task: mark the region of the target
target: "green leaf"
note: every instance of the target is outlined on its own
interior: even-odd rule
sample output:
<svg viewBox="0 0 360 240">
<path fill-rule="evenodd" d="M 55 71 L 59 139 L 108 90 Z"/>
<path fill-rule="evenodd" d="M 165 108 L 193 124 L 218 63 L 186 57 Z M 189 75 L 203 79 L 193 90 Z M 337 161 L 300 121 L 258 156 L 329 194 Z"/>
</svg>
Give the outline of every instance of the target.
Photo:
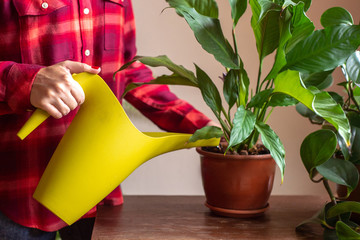
<svg viewBox="0 0 360 240">
<path fill-rule="evenodd" d="M 308 37 L 300 42 L 290 51 L 288 53 L 286 57 L 287 63 L 285 69 L 297 70 L 301 72 L 312 73 L 331 70 L 344 63 L 349 56 L 357 49 L 360 43 L 360 26 L 356 25 L 350 26 L 340 25 L 342 26 L 334 26 L 324 29 L 316 31 Z"/>
<path fill-rule="evenodd" d="M 244 106 L 241 105 L 237 110 L 234 117 L 233 122 L 233 127 L 231 131 L 229 143 L 228 147 L 226 151 L 232 147 L 237 145 L 244 141 L 247 137 L 248 138 L 251 133 L 254 129 L 255 121 L 256 121 L 256 117 L 251 111 L 247 110 L 245 110 Z"/>
<path fill-rule="evenodd" d="M 279 5 L 267 0 L 250 0 L 250 4 L 252 9 L 253 14 L 251 20 L 251 25 L 253 29 L 256 41 L 257 48 L 259 57 L 261 63 L 264 57 L 272 53 L 279 45 L 280 32 L 279 27 L 280 16 L 282 9 Z"/>
<path fill-rule="evenodd" d="M 290 26 L 291 20 L 284 17 L 285 18 L 280 18 L 279 23 L 279 35 L 280 33 L 279 41 L 279 45 L 276 54 L 274 63 L 272 68 L 266 79 L 271 80 L 269 79 L 274 79 L 281 69 L 286 65 L 285 48 L 287 44 L 289 39 L 291 39 L 292 36 L 290 30 Z M 286 9 L 284 10 L 286 14 L 290 10 Z"/>
<path fill-rule="evenodd" d="M 283 107 L 288 106 L 292 106 L 297 104 L 298 102 L 297 100 L 290 96 L 286 94 L 278 93 L 272 96 L 269 103 L 269 106 L 274 107 L 279 106 Z"/>
<path fill-rule="evenodd" d="M 292 30 L 291 32 L 292 36 L 290 40 L 288 42 L 286 46 L 286 52 L 288 52 L 302 40 L 311 35 L 315 28 L 314 24 L 312 22 L 307 16 L 305 13 L 305 8 L 304 4 L 301 2 L 294 6 L 292 8 L 292 15 L 291 24 Z"/>
<path fill-rule="evenodd" d="M 276 134 L 270 127 L 270 126 L 262 122 L 256 122 L 255 126 L 261 135 L 261 139 L 264 145 L 267 149 L 269 149 L 271 155 L 277 164 L 280 170 L 281 176 L 281 182 L 283 181 L 285 166 L 285 152 L 284 147 L 280 139 Z"/>
<path fill-rule="evenodd" d="M 325 218 L 326 207 L 328 206 L 325 206 L 322 208 L 315 214 L 310 218 L 305 220 L 299 224 L 296 228 L 298 230 L 303 226 L 310 223 L 320 224 L 326 226 L 327 226 L 326 217 Z"/>
<path fill-rule="evenodd" d="M 350 227 L 343 222 L 342 221 L 338 221 L 336 224 L 336 232 L 339 239 L 340 240 L 355 240 L 360 239 L 360 234 L 355 231 Z"/>
<path fill-rule="evenodd" d="M 335 102 L 339 104 L 341 107 L 344 103 L 344 101 L 342 96 L 335 92 L 329 91 L 328 90 L 329 95 L 333 98 Z"/>
<path fill-rule="evenodd" d="M 337 140 L 336 136 L 334 132 L 330 130 L 323 129 L 314 132 L 308 135 L 301 144 L 300 153 L 302 161 L 311 179 L 313 176 L 313 169 L 322 164 L 331 158 L 336 149 L 337 144 Z"/>
<path fill-rule="evenodd" d="M 358 86 L 359 87 L 355 87 L 353 90 L 353 94 L 355 99 L 358 104 L 360 103 L 360 87 Z"/>
<path fill-rule="evenodd" d="M 360 114 L 355 112 L 348 112 L 347 115 L 348 118 L 352 129 L 351 151 L 351 155 L 349 159 L 352 163 L 356 164 L 360 164 Z"/>
<path fill-rule="evenodd" d="M 359 178 L 359 174 L 357 169 L 354 164 L 349 161 L 342 159 L 335 158 L 331 158 L 319 166 L 316 166 L 316 170 L 323 176 L 333 182 L 338 184 L 345 185 L 348 189 L 347 193 L 348 192 L 347 196 L 355 189 L 358 183 Z"/>
<path fill-rule="evenodd" d="M 356 164 L 360 164 L 360 128 L 353 126 L 352 129 L 352 136 L 351 150 L 351 154 L 349 159 L 352 163 Z"/>
<path fill-rule="evenodd" d="M 267 89 L 258 93 L 254 96 L 252 98 L 248 104 L 247 107 L 249 108 L 256 107 L 261 108 L 269 99 L 273 91 L 273 89 Z"/>
<path fill-rule="evenodd" d="M 319 116 L 311 110 L 301 103 L 298 103 L 296 106 L 296 111 L 301 115 L 304 117 L 308 118 L 311 122 L 311 123 L 316 124 L 322 124 L 324 121 L 324 119 Z"/>
<path fill-rule="evenodd" d="M 239 71 L 234 69 L 231 69 L 227 74 L 224 79 L 223 91 L 225 100 L 226 100 L 230 108 L 236 103 L 238 96 L 239 93 L 238 78 Z"/>
<path fill-rule="evenodd" d="M 220 113 L 222 108 L 221 98 L 217 88 L 208 75 L 200 68 L 196 65 L 196 72 L 198 80 L 198 84 L 202 95 L 204 100 L 208 106 L 209 106 L 216 116 L 218 118 L 220 117 Z"/>
<path fill-rule="evenodd" d="M 302 73 L 301 76 L 303 82 L 307 88 L 311 86 L 315 86 L 317 89 L 321 90 L 325 89 L 329 87 L 333 84 L 333 79 L 332 74 L 333 70 L 329 70 L 331 71 L 328 71 L 316 73 L 306 74 L 308 73 Z"/>
<path fill-rule="evenodd" d="M 356 51 L 349 57 L 346 63 L 346 69 L 350 79 L 358 86 L 360 86 L 360 52 L 358 51 Z"/>
<path fill-rule="evenodd" d="M 220 127 L 213 126 L 206 126 L 202 128 L 197 130 L 189 139 L 189 142 L 195 142 L 199 140 L 204 139 L 219 138 L 223 136 L 224 134 Z"/>
<path fill-rule="evenodd" d="M 310 0 L 291 0 L 296 3 L 303 2 L 305 4 L 304 9 L 305 12 L 310 8 L 311 4 L 312 1 Z"/>
<path fill-rule="evenodd" d="M 283 72 L 282 72 L 275 78 L 274 82 L 275 86 L 274 93 L 285 93 L 301 102 L 307 107 L 312 110 L 312 103 L 314 98 L 314 94 L 309 90 L 304 88 L 301 84 L 301 81 L 299 73 L 300 72 L 288 70 Z"/>
<path fill-rule="evenodd" d="M 316 94 L 313 103 L 313 108 L 314 112 L 324 118 L 334 126 L 338 131 L 344 140 L 347 146 L 350 146 L 350 125 L 348 120 L 341 106 L 326 92 L 321 92 Z"/>
<path fill-rule="evenodd" d="M 246 10 L 247 6 L 247 0 L 229 0 L 231 7 L 231 15 L 233 20 L 234 26 L 236 26 L 239 20 Z"/>
<path fill-rule="evenodd" d="M 306 89 L 301 86 L 301 80 L 298 72 L 289 70 L 282 72 L 275 78 L 274 82 L 275 86 L 274 93 L 278 92 L 287 94 L 292 97 L 296 99 L 318 115 L 326 120 L 334 126 L 339 132 L 342 137 L 345 141 L 348 147 L 350 143 L 350 127 L 347 119 L 344 112 L 340 106 L 334 101 L 328 93 L 324 92 L 320 92 L 315 95 L 310 90 Z"/>
<path fill-rule="evenodd" d="M 324 28 L 336 25 L 353 25 L 353 19 L 351 15 L 346 9 L 339 7 L 334 7 L 325 11 L 322 15 L 320 20 L 322 25 Z"/>
<path fill-rule="evenodd" d="M 124 97 L 128 92 L 140 86 L 145 85 L 157 84 L 176 85 L 189 86 L 198 87 L 196 83 L 196 85 L 191 81 L 187 78 L 182 77 L 177 75 L 178 74 L 174 74 L 172 75 L 163 75 L 156 78 L 148 82 L 135 82 L 129 83 L 126 87 L 122 96 Z"/>
<path fill-rule="evenodd" d="M 186 4 L 179 4 L 179 2 L 184 2 L 184 0 L 167 0 L 171 7 L 174 7 L 179 14 L 184 17 L 191 29 L 192 29 L 197 40 L 203 48 L 205 50 L 209 53 L 213 55 L 223 66 L 230 68 L 239 68 L 237 61 L 237 57 L 228 41 L 226 40 L 222 31 L 219 19 L 203 15 L 196 11 L 194 8 L 190 7 Z"/>
<path fill-rule="evenodd" d="M 146 84 L 163 84 L 178 85 L 182 85 L 198 87 L 197 80 L 193 72 L 187 69 L 180 65 L 173 63 L 167 56 L 163 55 L 162 56 L 152 57 L 142 56 L 138 56 L 134 57 L 134 59 L 129 62 L 125 64 L 118 70 L 114 74 L 114 76 L 119 72 L 124 70 L 131 66 L 134 62 L 138 61 L 146 65 L 153 67 L 164 67 L 170 70 L 174 74 L 170 75 L 164 75 L 156 78 L 151 81 L 147 82 L 139 82 L 128 84 L 124 92 L 123 96 L 125 96 L 127 92 L 139 86 Z"/>
<path fill-rule="evenodd" d="M 359 202 L 351 201 L 343 201 L 345 202 L 341 202 L 331 207 L 327 212 L 327 217 L 330 218 L 341 215 L 341 214 L 350 212 L 359 213 L 360 213 L 360 204 Z"/>
<path fill-rule="evenodd" d="M 167 0 L 167 1 L 171 7 L 176 8 L 186 7 L 187 8 L 194 8 L 199 14 L 210 17 L 214 18 L 218 18 L 218 8 L 217 4 L 215 0 Z"/>
<path fill-rule="evenodd" d="M 167 56 L 163 55 L 155 57 L 140 56 L 137 56 L 131 61 L 123 65 L 120 69 L 116 71 L 114 75 L 118 72 L 124 70 L 130 66 L 136 61 L 138 61 L 146 65 L 153 67 L 165 67 L 177 75 L 188 79 L 188 80 L 193 86 L 197 86 L 197 80 L 193 72 L 187 69 L 180 65 L 178 65 L 172 62 Z"/>
<path fill-rule="evenodd" d="M 249 89 L 250 81 L 246 71 L 245 70 L 243 66 L 243 64 L 241 61 L 241 67 L 239 71 L 239 78 L 240 76 L 239 83 L 239 105 L 241 105 L 246 106 L 248 99 Z"/>
</svg>

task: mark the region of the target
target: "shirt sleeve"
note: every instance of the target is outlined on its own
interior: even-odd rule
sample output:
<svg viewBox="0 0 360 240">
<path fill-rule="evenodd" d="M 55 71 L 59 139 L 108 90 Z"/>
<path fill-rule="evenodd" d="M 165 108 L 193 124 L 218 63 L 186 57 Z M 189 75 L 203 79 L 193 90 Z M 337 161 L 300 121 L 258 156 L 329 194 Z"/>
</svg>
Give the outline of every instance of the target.
<svg viewBox="0 0 360 240">
<path fill-rule="evenodd" d="M 163 130 L 176 132 L 191 133 L 204 126 L 211 120 L 187 102 L 178 98 L 175 94 L 172 93 L 166 85 L 144 85 L 129 92 L 125 97 L 125 99 Z M 130 0 L 128 3 L 125 14 L 125 22 L 124 44 L 125 46 L 124 57 L 125 63 L 129 61 L 136 55 L 135 36 L 135 28 L 134 17 Z M 147 82 L 153 79 L 152 72 L 147 67 L 140 63 L 136 62 L 124 73 L 126 82 Z"/>
<path fill-rule="evenodd" d="M 36 73 L 41 69 L 41 66 L 35 65 L 25 64 L 21 64 L 9 61 L 0 61 L 0 115 L 12 113 L 18 113 L 32 108 L 30 101 L 30 97 L 31 87 L 33 83 Z"/>
</svg>

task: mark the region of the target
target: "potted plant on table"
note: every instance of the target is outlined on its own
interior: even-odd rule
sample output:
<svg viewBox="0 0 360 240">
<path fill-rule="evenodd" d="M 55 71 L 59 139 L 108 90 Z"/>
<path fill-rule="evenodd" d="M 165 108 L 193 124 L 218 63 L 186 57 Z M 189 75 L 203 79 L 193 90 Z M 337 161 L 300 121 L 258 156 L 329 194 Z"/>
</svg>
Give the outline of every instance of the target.
<svg viewBox="0 0 360 240">
<path fill-rule="evenodd" d="M 330 68 L 326 71 L 314 73 L 302 73 L 304 83 L 308 89 L 312 89 L 313 92 L 321 91 L 325 94 L 331 95 L 333 99 L 345 112 L 351 127 L 351 137 L 350 145 L 345 143 L 339 135 L 337 130 L 315 112 L 308 109 L 299 103 L 296 108 L 299 113 L 305 117 L 309 118 L 311 123 L 320 125 L 321 129 L 309 134 L 302 143 L 300 152 L 303 163 L 312 181 L 318 183 L 322 182 L 330 198 L 330 202 L 325 205 L 320 211 L 311 218 L 305 221 L 298 226 L 298 230 L 304 225 L 308 223 L 319 223 L 325 228 L 324 235 L 324 239 L 360 239 L 359 226 L 359 219 L 350 218 L 352 213 L 360 213 L 360 196 L 352 194 L 353 190 L 357 195 L 360 190 L 357 186 L 359 179 L 359 172 L 357 168 L 360 162 L 360 72 L 360 52 L 355 49 L 348 59 L 344 59 L 340 66 L 344 76 L 344 81 L 337 84 L 343 90 L 341 95 L 336 92 L 330 91 L 326 92 L 324 91 L 334 84 L 332 74 L 335 69 Z M 324 28 L 336 27 L 340 29 L 349 26 L 353 26 L 353 20 L 351 14 L 343 8 L 336 7 L 328 10 L 321 16 L 321 22 Z M 334 194 L 330 186 L 329 180 L 337 184 L 338 196 Z M 360 36 L 359 34 L 353 40 L 359 42 Z"/>
<path fill-rule="evenodd" d="M 208 206 L 216 213 L 233 216 L 256 216 L 265 211 L 272 186 L 275 162 L 280 169 L 281 179 L 283 179 L 285 164 L 285 151 L 280 139 L 267 123 L 274 107 L 294 105 L 300 102 L 334 125 L 346 143 L 350 142 L 350 128 L 346 117 L 340 106 L 326 104 L 332 100 L 331 96 L 313 92 L 303 86 L 300 74 L 297 70 L 311 66 L 314 71 L 323 71 L 326 67 L 340 65 L 342 59 L 346 58 L 359 46 L 358 42 L 348 41 L 359 34 L 359 28 L 349 26 L 346 32 L 340 34 L 337 29 L 314 31 L 314 25 L 305 13 L 311 5 L 311 0 L 250 0 L 249 3 L 252 13 L 251 25 L 255 36 L 259 59 L 259 69 L 255 87 L 250 90 L 250 80 L 245 69 L 245 62 L 238 53 L 235 30 L 239 20 L 248 7 L 247 0 L 230 0 L 232 23 L 232 45 L 224 36 L 218 16 L 218 7 L 215 0 L 166 0 L 171 8 L 175 9 L 179 16 L 184 17 L 202 48 L 213 56 L 224 68 L 225 73 L 220 75 L 224 85 L 220 91 L 205 71 L 195 64 L 195 73 L 173 62 L 165 56 L 151 57 L 138 56 L 118 70 L 122 71 L 135 61 L 139 61 L 151 67 L 167 67 L 172 74 L 159 76 L 150 82 L 142 83 L 133 83 L 127 86 L 125 93 L 142 84 L 164 84 L 185 85 L 199 88 L 204 100 L 214 113 L 221 127 L 208 126 L 196 131 L 190 141 L 221 136 L 225 141 L 216 149 L 198 149 L 202 157 L 202 167 L 203 181 L 210 180 L 218 185 L 214 187 L 204 183 Z M 262 68 L 264 58 L 275 51 L 276 53 L 272 68 L 268 74 L 263 75 Z M 235 167 L 231 165 L 229 170 L 219 170 L 231 163 L 242 164 L 252 162 L 254 160 L 244 160 L 245 156 L 254 159 L 255 165 L 246 171 L 245 166 Z M 217 159 L 224 157 L 224 160 L 216 160 L 216 167 L 209 168 L 210 162 L 208 155 L 213 155 Z M 347 48 L 341 49 L 332 41 L 334 37 Z M 246 179 L 235 179 L 231 177 L 230 170 L 235 170 L 234 177 L 246 177 Z M 328 46 L 319 52 L 315 46 Z M 237 192 L 230 194 L 229 186 Z M 220 97 L 222 91 L 225 102 Z M 249 203 L 258 204 L 250 207 Z M 257 169 L 261 172 L 250 172 Z M 218 175 L 222 171 L 224 176 Z M 225 179 L 221 185 L 221 179 Z"/>
</svg>

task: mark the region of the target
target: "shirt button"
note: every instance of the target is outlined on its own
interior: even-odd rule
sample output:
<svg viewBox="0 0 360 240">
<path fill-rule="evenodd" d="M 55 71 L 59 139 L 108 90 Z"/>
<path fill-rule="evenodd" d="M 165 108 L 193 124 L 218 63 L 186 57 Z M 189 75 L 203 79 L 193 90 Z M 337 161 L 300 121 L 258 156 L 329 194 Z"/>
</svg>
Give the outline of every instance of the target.
<svg viewBox="0 0 360 240">
<path fill-rule="evenodd" d="M 84 52 L 85 56 L 90 56 L 90 50 L 86 49 L 88 50 L 84 50 L 86 51 Z"/>
<path fill-rule="evenodd" d="M 87 8 L 86 7 L 83 11 L 83 12 L 85 15 L 89 14 L 90 10 Z"/>
<path fill-rule="evenodd" d="M 43 9 L 47 9 L 49 6 L 47 2 L 43 2 L 41 5 L 41 6 Z"/>
</svg>

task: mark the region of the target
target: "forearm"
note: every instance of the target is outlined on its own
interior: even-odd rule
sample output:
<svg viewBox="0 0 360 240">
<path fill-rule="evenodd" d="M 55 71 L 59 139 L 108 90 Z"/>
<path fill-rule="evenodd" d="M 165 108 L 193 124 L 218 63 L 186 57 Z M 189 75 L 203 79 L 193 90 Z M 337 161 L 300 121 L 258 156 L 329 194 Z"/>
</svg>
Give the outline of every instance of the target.
<svg viewBox="0 0 360 240">
<path fill-rule="evenodd" d="M 9 61 L 0 61 L 0 115 L 25 111 L 31 107 L 30 100 L 31 85 L 33 84 L 34 78 L 37 73 L 42 67 L 37 65 L 21 64 Z"/>
<path fill-rule="evenodd" d="M 130 92 L 126 95 L 125 99 L 138 109 L 138 110 L 162 129 L 168 131 L 173 132 L 194 133 L 196 130 L 205 126 L 210 122 L 210 119 L 200 112 L 187 102 L 176 97 L 176 95 L 170 92 L 167 86 L 151 85 L 141 87 Z"/>
</svg>

